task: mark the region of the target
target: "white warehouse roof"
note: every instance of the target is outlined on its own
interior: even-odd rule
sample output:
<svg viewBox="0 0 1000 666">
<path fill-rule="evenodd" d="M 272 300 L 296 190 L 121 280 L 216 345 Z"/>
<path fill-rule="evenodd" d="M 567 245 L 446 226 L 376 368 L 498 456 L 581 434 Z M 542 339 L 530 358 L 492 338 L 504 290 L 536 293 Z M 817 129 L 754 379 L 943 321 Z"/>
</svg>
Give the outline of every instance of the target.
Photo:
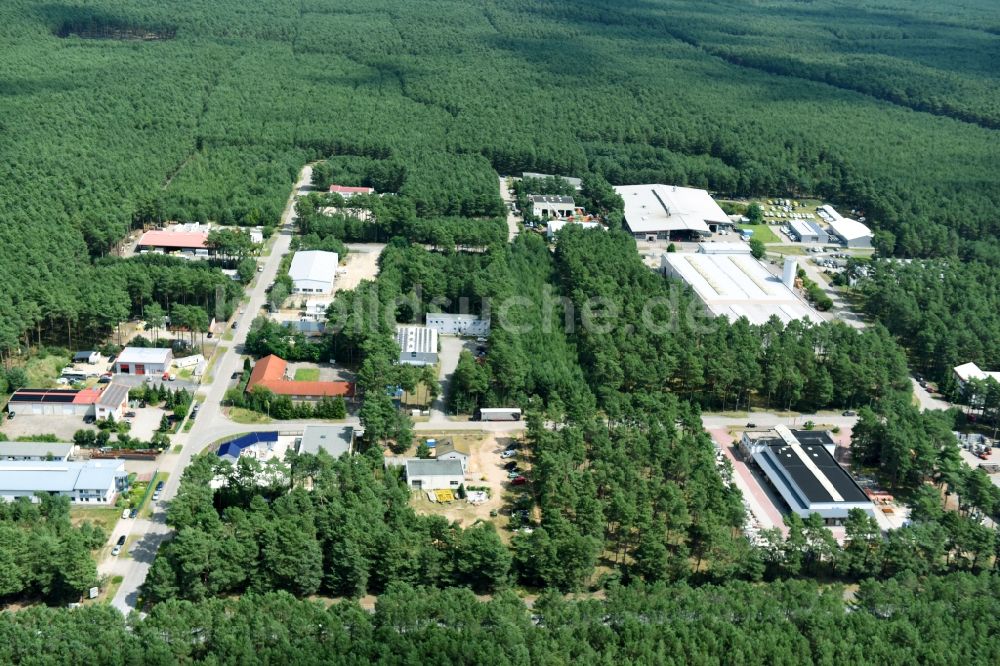
<svg viewBox="0 0 1000 666">
<path fill-rule="evenodd" d="M 849 241 L 872 236 L 871 230 L 865 225 L 851 218 L 841 218 L 832 220 L 829 224 L 831 231 L 836 235 L 845 241 Z"/>
<path fill-rule="evenodd" d="M 71 492 L 77 490 L 107 490 L 114 482 L 117 477 L 125 475 L 124 464 L 119 460 L 91 460 L 83 462 L 51 461 L 17 462 L 0 462 L 0 491 L 27 492 Z"/>
<path fill-rule="evenodd" d="M 659 184 L 644 184 L 615 187 L 616 192 L 623 197 L 625 218 L 630 230 L 634 233 L 669 231 L 691 231 L 706 235 L 711 234 L 708 223 L 731 224 L 731 220 L 705 190 Z"/>
<path fill-rule="evenodd" d="M 746 254 L 664 253 L 662 257 L 662 265 L 665 272 L 681 279 L 691 286 L 699 298 L 712 313 L 718 316 L 724 316 L 733 321 L 745 316 L 752 324 L 764 324 L 773 316 L 784 322 L 808 317 L 814 321 L 821 321 L 820 316 L 777 277 L 770 274 L 761 263 Z"/>
<path fill-rule="evenodd" d="M 171 350 L 167 348 L 157 348 L 125 347 L 116 359 L 116 363 L 123 364 L 168 364 L 172 354 Z"/>
<path fill-rule="evenodd" d="M 337 253 L 312 250 L 314 251 L 300 251 L 295 253 L 289 271 L 289 275 L 294 282 L 303 281 L 315 281 L 327 283 L 332 283 L 336 274 L 339 258 Z"/>
</svg>

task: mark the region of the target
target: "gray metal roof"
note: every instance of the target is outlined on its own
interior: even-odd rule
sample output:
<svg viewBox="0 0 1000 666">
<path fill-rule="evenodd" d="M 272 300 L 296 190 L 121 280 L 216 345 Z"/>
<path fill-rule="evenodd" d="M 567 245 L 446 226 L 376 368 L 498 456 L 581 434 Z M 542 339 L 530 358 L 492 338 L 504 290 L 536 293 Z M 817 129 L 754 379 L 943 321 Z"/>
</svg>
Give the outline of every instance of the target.
<svg viewBox="0 0 1000 666">
<path fill-rule="evenodd" d="M 10 491 L 17 492 L 70 492 L 76 490 L 96 490 L 105 491 L 114 483 L 116 478 L 126 474 L 123 463 L 116 460 L 93 460 L 84 462 L 49 461 L 30 462 L 0 461 L 0 492 Z"/>
<path fill-rule="evenodd" d="M 103 407 L 117 407 L 127 400 L 129 391 L 129 387 L 125 384 L 112 382 L 104 390 L 98 399 L 97 404 Z"/>
<path fill-rule="evenodd" d="M 462 477 L 464 473 L 460 460 L 411 459 L 406 460 L 406 475 L 408 479 L 432 476 L 455 476 Z"/>
<path fill-rule="evenodd" d="M 546 203 L 570 205 L 576 205 L 573 197 L 562 195 L 530 195 L 529 198 L 534 203 Z"/>
<path fill-rule="evenodd" d="M 334 457 L 350 452 L 353 438 L 353 427 L 336 425 L 307 425 L 304 430 L 299 447 L 299 453 L 317 454 L 321 448 Z"/>
<path fill-rule="evenodd" d="M 69 455 L 72 450 L 74 445 L 70 443 L 24 442 L 14 442 L 4 441 L 0 443 L 0 460 L 6 457 L 22 457 L 37 456 L 44 457 L 49 453 L 58 458 L 64 458 Z"/>
</svg>

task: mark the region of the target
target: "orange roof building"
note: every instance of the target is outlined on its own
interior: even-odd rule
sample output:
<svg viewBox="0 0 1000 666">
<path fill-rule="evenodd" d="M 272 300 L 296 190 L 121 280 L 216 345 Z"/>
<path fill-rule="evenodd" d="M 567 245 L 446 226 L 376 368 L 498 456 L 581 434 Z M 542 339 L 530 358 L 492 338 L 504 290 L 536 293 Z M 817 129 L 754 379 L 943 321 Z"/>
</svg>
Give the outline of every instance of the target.
<svg viewBox="0 0 1000 666">
<path fill-rule="evenodd" d="M 259 360 L 253 367 L 247 386 L 248 391 L 258 386 L 269 390 L 278 395 L 285 395 L 295 400 L 318 400 L 324 398 L 341 397 L 350 398 L 354 397 L 354 384 L 350 382 L 338 381 L 331 382 L 315 381 L 300 381 L 287 379 L 287 361 L 274 355 L 270 355 Z"/>
</svg>

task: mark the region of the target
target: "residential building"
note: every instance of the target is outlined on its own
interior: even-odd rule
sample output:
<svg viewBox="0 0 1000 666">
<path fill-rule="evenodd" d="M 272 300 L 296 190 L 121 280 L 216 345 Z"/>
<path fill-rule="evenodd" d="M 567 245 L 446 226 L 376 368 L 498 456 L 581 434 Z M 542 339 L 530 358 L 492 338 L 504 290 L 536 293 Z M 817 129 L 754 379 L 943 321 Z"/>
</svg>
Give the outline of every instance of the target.
<svg viewBox="0 0 1000 666">
<path fill-rule="evenodd" d="M 477 315 L 469 314 L 429 313 L 425 316 L 425 326 L 434 330 L 441 335 L 451 335 L 485 337 L 490 334 L 491 324 L 489 316 L 483 317 Z"/>
<path fill-rule="evenodd" d="M 374 189 L 370 187 L 361 187 L 343 186 L 334 184 L 330 186 L 329 191 L 332 194 L 338 194 L 345 199 L 349 199 L 356 195 L 370 195 L 375 193 Z"/>
<path fill-rule="evenodd" d="M 461 464 L 463 473 L 467 472 L 470 455 L 470 450 L 467 444 L 463 443 L 456 444 L 451 437 L 438 440 L 435 449 L 435 460 L 458 460 Z"/>
<path fill-rule="evenodd" d="M 791 237 L 798 242 L 807 243 L 829 243 L 829 234 L 817 224 L 807 220 L 791 220 L 789 223 L 789 229 Z"/>
<path fill-rule="evenodd" d="M 779 424 L 772 430 L 744 432 L 740 442 L 740 449 L 747 458 L 751 458 L 792 511 L 804 518 L 819 512 L 827 525 L 842 525 L 850 509 L 861 509 L 874 518 L 875 510 L 873 502 L 846 470 L 837 463 L 833 456 L 836 444 L 831 434 L 826 431 L 791 430 Z"/>
<path fill-rule="evenodd" d="M 95 410 L 95 404 L 100 397 L 101 391 L 97 389 L 19 389 L 13 393 L 8 404 L 8 410 L 25 414 L 46 415 L 83 416 L 94 414 Z"/>
<path fill-rule="evenodd" d="M 56 461 L 0 461 L 0 500 L 12 501 L 25 496 L 35 502 L 40 501 L 36 495 L 45 493 L 69 497 L 72 503 L 109 505 L 114 502 L 117 494 L 128 488 L 128 476 L 123 462 L 119 460 L 93 460 L 76 462 L 60 460 Z"/>
<path fill-rule="evenodd" d="M 82 363 L 95 364 L 100 361 L 101 355 L 95 351 L 79 351 L 74 354 L 73 359 L 73 363 Z"/>
<path fill-rule="evenodd" d="M 398 326 L 396 340 L 401 349 L 399 360 L 401 364 L 421 366 L 436 364 L 438 359 L 438 331 L 433 328 L 409 325 L 411 326 Z"/>
<path fill-rule="evenodd" d="M 95 404 L 95 417 L 98 419 L 106 419 L 110 417 L 117 421 L 122 420 L 128 406 L 129 386 L 118 382 L 112 382 L 102 391 Z"/>
<path fill-rule="evenodd" d="M 556 177 L 562 179 L 575 188 L 576 192 L 582 190 L 582 180 L 579 178 L 566 176 L 546 174 L 531 172 L 522 172 L 522 178 L 527 179 L 537 179 L 542 180 Z"/>
<path fill-rule="evenodd" d="M 235 465 L 241 456 L 246 455 L 257 458 L 266 457 L 262 453 L 272 450 L 279 440 L 279 434 L 276 430 L 267 432 L 255 432 L 240 436 L 222 444 L 217 451 L 218 457 Z"/>
<path fill-rule="evenodd" d="M 653 241 L 658 239 L 673 240 L 702 239 L 723 228 L 731 228 L 733 224 L 729 217 L 705 190 L 659 184 L 645 184 L 614 187 L 616 191 L 623 199 L 625 221 L 631 233 L 639 240 Z"/>
<path fill-rule="evenodd" d="M 47 460 L 60 461 L 66 461 L 73 455 L 75 447 L 73 443 L 25 442 L 14 442 L 0 441 L 0 461 L 43 461 Z"/>
<path fill-rule="evenodd" d="M 549 241 L 553 240 L 557 232 L 569 224 L 577 225 L 585 229 L 599 229 L 604 230 L 605 228 L 602 224 L 592 221 L 582 221 L 578 222 L 574 220 L 550 220 L 546 226 L 546 234 Z"/>
<path fill-rule="evenodd" d="M 117 357 L 114 364 L 114 372 L 129 375 L 161 375 L 169 371 L 173 357 L 172 349 L 166 348 L 126 347 Z"/>
<path fill-rule="evenodd" d="M 815 322 L 823 320 L 789 285 L 770 273 L 765 266 L 748 254 L 663 253 L 660 264 L 665 275 L 678 278 L 689 284 L 707 309 L 716 316 L 724 316 L 733 321 L 745 316 L 752 324 L 765 324 L 773 315 L 785 323 L 794 320 L 809 318 Z"/>
<path fill-rule="evenodd" d="M 464 471 L 462 463 L 458 460 L 412 459 L 406 459 L 405 464 L 405 471 L 407 483 L 410 488 L 421 490 L 458 489 L 464 482 Z"/>
<path fill-rule="evenodd" d="M 319 300 L 306 303 L 305 314 L 304 316 L 314 321 L 326 321 L 327 317 L 327 311 L 331 303 L 331 300 Z"/>
<path fill-rule="evenodd" d="M 339 457 L 344 454 L 349 454 L 353 452 L 354 434 L 354 428 L 349 425 L 320 425 L 308 424 L 304 429 L 299 442 L 298 453 L 316 455 L 321 449 L 333 457 Z"/>
<path fill-rule="evenodd" d="M 575 203 L 573 198 L 568 196 L 554 195 L 529 195 L 529 211 L 530 215 L 538 219 L 565 218 L 572 217 L 576 209 Z"/>
<path fill-rule="evenodd" d="M 293 283 L 292 294 L 328 294 L 332 291 L 339 260 L 337 253 L 313 250 L 295 252 L 289 271 Z"/>
<path fill-rule="evenodd" d="M 341 381 L 299 381 L 287 377 L 287 362 L 276 355 L 269 355 L 257 361 L 252 370 L 247 385 L 247 392 L 251 391 L 256 387 L 262 387 L 277 395 L 287 396 L 294 402 L 317 402 L 325 398 L 341 397 L 352 401 L 356 389 L 353 383 Z"/>
</svg>

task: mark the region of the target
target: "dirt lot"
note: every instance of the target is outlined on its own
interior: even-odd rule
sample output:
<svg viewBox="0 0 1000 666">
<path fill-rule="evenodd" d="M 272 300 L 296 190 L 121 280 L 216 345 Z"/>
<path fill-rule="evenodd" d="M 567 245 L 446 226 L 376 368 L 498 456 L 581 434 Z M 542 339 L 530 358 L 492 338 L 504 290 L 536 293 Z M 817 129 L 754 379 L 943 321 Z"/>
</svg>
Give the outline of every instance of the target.
<svg viewBox="0 0 1000 666">
<path fill-rule="evenodd" d="M 349 244 L 348 248 L 350 251 L 347 257 L 346 264 L 341 268 L 346 268 L 347 272 L 337 276 L 334 286 L 334 291 L 349 290 L 354 289 L 362 280 L 375 278 L 378 273 L 378 259 L 385 246 L 384 244 Z"/>
<path fill-rule="evenodd" d="M 486 486 L 490 488 L 490 498 L 486 503 L 479 505 L 471 505 L 461 499 L 448 504 L 430 503 L 425 493 L 414 493 L 412 504 L 417 512 L 444 516 L 450 521 L 458 521 L 464 528 L 479 520 L 491 521 L 498 526 L 506 524 L 507 517 L 490 517 L 491 510 L 499 512 L 504 505 L 504 495 L 509 489 L 507 473 L 502 466 L 509 461 L 499 457 L 511 438 L 507 436 L 488 433 L 444 433 L 439 435 L 431 434 L 421 436 L 431 438 L 451 437 L 457 443 L 469 444 L 470 458 L 466 475 L 466 486 Z"/>
<path fill-rule="evenodd" d="M 27 414 L 18 413 L 14 419 L 8 420 L 4 417 L 0 439 L 15 440 L 19 437 L 32 435 L 53 434 L 62 442 L 72 442 L 74 433 L 81 429 L 89 429 L 96 430 L 95 426 L 83 424 L 83 416 Z"/>
</svg>

